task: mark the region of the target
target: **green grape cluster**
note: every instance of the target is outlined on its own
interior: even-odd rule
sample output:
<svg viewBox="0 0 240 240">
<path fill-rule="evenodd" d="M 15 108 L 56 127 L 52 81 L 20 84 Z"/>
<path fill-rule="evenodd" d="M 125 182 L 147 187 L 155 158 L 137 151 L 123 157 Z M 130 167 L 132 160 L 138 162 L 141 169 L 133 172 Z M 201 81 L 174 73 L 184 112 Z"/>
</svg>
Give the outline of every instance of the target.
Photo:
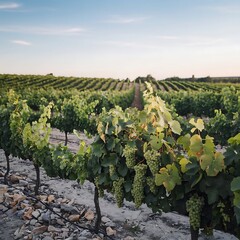
<svg viewBox="0 0 240 240">
<path fill-rule="evenodd" d="M 132 187 L 132 192 L 131 190 L 134 200 L 134 202 L 137 208 L 140 207 L 143 201 L 144 197 L 144 192 L 145 176 L 147 168 L 147 165 L 143 164 L 139 164 L 134 167 L 135 173 L 135 175 Z"/>
<path fill-rule="evenodd" d="M 201 218 L 201 214 L 202 208 L 204 204 L 204 201 L 202 197 L 200 197 L 196 194 L 195 193 L 186 203 L 186 209 L 189 214 L 190 222 L 190 224 L 194 230 L 198 230 L 200 228 Z"/>
<path fill-rule="evenodd" d="M 219 212 L 221 215 L 223 224 L 226 229 L 227 229 L 227 223 L 229 223 L 231 221 L 230 216 L 228 213 L 228 211 L 226 211 L 226 206 L 223 202 L 219 202 L 217 206 L 218 210 L 219 208 Z"/>
<path fill-rule="evenodd" d="M 99 197 L 103 197 L 104 195 L 104 191 L 100 186 L 99 181 L 99 177 L 97 177 L 99 176 L 95 177 L 94 181 L 95 185 L 98 189 L 99 193 Z"/>
<path fill-rule="evenodd" d="M 155 182 L 155 179 L 151 177 L 147 177 L 146 180 L 147 184 L 150 188 L 150 190 L 154 195 L 156 193 L 157 189 Z"/>
<path fill-rule="evenodd" d="M 98 187 L 99 189 L 99 177 L 98 176 L 94 178 L 94 182 L 97 188 Z"/>
<path fill-rule="evenodd" d="M 147 150 L 144 154 L 144 156 L 146 160 L 148 167 L 149 165 L 150 170 L 153 175 L 154 176 L 157 172 L 158 174 L 159 169 L 159 165 L 158 158 L 160 155 L 160 153 L 153 149 L 151 150 Z"/>
<path fill-rule="evenodd" d="M 118 180 L 113 182 L 113 186 L 116 199 L 118 207 L 122 207 L 123 204 L 124 194 L 123 190 L 124 178 L 119 178 Z"/>
<path fill-rule="evenodd" d="M 116 172 L 116 167 L 114 165 L 110 165 L 109 168 L 109 173 L 110 177 L 113 176 Z"/>
<path fill-rule="evenodd" d="M 127 167 L 131 169 L 132 167 L 133 169 L 136 164 L 135 155 L 137 149 L 136 147 L 132 147 L 128 145 L 127 144 L 123 150 L 123 155 L 124 155 L 126 159 L 126 163 Z"/>
</svg>

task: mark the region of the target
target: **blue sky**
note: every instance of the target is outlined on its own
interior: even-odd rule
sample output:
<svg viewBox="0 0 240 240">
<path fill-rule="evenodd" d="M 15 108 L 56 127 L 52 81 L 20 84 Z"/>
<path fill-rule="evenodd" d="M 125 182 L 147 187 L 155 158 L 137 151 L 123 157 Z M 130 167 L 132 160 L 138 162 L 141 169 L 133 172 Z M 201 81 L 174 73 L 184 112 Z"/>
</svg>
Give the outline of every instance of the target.
<svg viewBox="0 0 240 240">
<path fill-rule="evenodd" d="M 195 77 L 208 76 L 240 76 L 240 0 L 234 0 L 40 0 L 26 0 L 16 1 L 0 0 L 0 73 L 33 74 L 46 74 L 51 72 L 55 75 L 87 77 L 110 77 L 123 79 L 128 77 L 132 79 L 149 74 L 158 79 L 174 76 L 185 77 L 191 77 L 194 73 Z"/>
</svg>

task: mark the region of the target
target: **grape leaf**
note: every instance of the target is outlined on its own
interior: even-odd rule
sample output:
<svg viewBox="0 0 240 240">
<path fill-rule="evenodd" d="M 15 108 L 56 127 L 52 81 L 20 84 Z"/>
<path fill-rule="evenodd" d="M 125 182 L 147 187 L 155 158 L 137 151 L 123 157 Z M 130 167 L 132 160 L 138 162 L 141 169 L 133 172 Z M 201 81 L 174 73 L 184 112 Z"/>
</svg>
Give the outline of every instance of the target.
<svg viewBox="0 0 240 240">
<path fill-rule="evenodd" d="M 240 177 L 235 177 L 237 178 L 234 178 L 231 184 L 231 191 L 236 191 L 240 190 Z"/>
<path fill-rule="evenodd" d="M 150 138 L 151 139 L 150 142 L 151 147 L 155 150 L 159 150 L 162 146 L 163 142 L 162 144 L 162 140 L 164 136 L 164 134 L 162 133 L 160 133 L 159 136 L 152 135 Z"/>
<path fill-rule="evenodd" d="M 202 140 L 201 136 L 197 134 L 193 135 L 190 139 L 190 149 L 193 153 L 197 153 L 201 151 L 203 147 Z"/>
<path fill-rule="evenodd" d="M 218 152 L 213 155 L 211 154 L 203 154 L 200 158 L 200 165 L 202 170 L 205 170 L 208 176 L 215 176 L 224 169 L 225 165 L 224 164 L 224 157 L 222 153 Z"/>
<path fill-rule="evenodd" d="M 197 119 L 196 123 L 193 117 L 192 119 L 190 119 L 189 123 L 193 125 L 194 126 L 196 127 L 192 129 L 191 132 L 194 132 L 196 129 L 200 131 L 201 132 L 204 128 L 204 123 L 202 119 Z"/>
<path fill-rule="evenodd" d="M 190 164 L 190 161 L 188 159 L 184 158 L 182 158 L 179 163 L 181 165 L 181 169 L 182 173 L 185 173 L 187 171 L 186 166 L 189 162 Z"/>
<path fill-rule="evenodd" d="M 215 150 L 215 146 L 213 142 L 213 138 L 207 135 L 205 141 L 205 143 L 203 147 L 205 155 L 206 154 L 210 153 L 208 154 L 210 154 L 214 152 Z"/>
<path fill-rule="evenodd" d="M 238 224 L 240 224 L 240 207 L 235 207 L 234 210 L 236 218 Z"/>
<path fill-rule="evenodd" d="M 189 150 L 190 142 L 190 134 L 185 134 L 187 135 L 181 136 L 179 137 L 177 141 L 177 143 L 183 145 L 183 147 L 185 150 Z"/>
<path fill-rule="evenodd" d="M 233 202 L 234 206 L 240 209 L 240 191 L 236 191 L 235 193 L 234 191 L 234 201 Z"/>
<path fill-rule="evenodd" d="M 236 136 L 232 137 L 229 139 L 228 138 L 228 143 L 233 144 L 231 145 L 235 145 L 240 144 L 240 134 L 239 132 Z"/>
<path fill-rule="evenodd" d="M 160 169 L 160 174 L 156 174 L 155 177 L 155 182 L 157 186 L 163 185 L 166 189 L 169 192 L 173 190 L 177 184 L 180 184 L 181 180 L 178 170 L 174 164 L 170 165 L 169 163 L 167 166 Z"/>
<path fill-rule="evenodd" d="M 119 166 L 118 169 L 117 168 L 119 174 L 123 177 L 125 177 L 127 175 L 128 171 L 128 169 L 126 165 L 124 164 L 123 164 Z"/>
<path fill-rule="evenodd" d="M 179 122 L 175 120 L 171 120 L 173 121 L 169 121 L 169 123 L 171 130 L 175 133 L 179 135 L 180 134 L 182 130 Z"/>
</svg>

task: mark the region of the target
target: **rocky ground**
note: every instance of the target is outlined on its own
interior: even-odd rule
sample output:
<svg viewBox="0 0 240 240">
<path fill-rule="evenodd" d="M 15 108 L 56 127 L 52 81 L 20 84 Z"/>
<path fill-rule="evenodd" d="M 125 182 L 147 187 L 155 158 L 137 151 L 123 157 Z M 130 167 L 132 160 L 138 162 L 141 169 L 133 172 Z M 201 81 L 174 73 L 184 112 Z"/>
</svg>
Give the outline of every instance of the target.
<svg viewBox="0 0 240 240">
<path fill-rule="evenodd" d="M 93 185 L 87 181 L 84 185 L 80 185 L 75 181 L 65 180 L 48 177 L 43 169 L 41 169 L 41 182 L 40 195 L 36 198 L 32 195 L 33 193 L 35 174 L 34 168 L 31 162 L 15 158 L 11 158 L 11 170 L 9 180 L 9 185 L 3 185 L 3 174 L 6 169 L 6 164 L 4 155 L 2 150 L 0 150 L 0 240 L 20 239 L 35 240 L 51 240 L 55 239 L 78 240 L 84 240 L 91 239 L 98 240 L 102 239 L 131 240 L 185 240 L 190 239 L 189 225 L 187 217 L 173 213 L 153 214 L 150 209 L 143 205 L 137 210 L 132 203 L 125 202 L 123 208 L 118 208 L 113 197 L 109 193 L 105 193 L 104 197 L 100 200 L 100 204 L 102 212 L 102 231 L 105 231 L 108 237 L 104 237 L 103 233 L 97 234 L 86 229 L 93 227 L 96 217 L 93 199 Z M 214 235 L 211 239 L 233 240 L 238 239 L 233 236 L 219 231 L 214 231 Z M 54 143 L 63 142 L 63 134 L 54 129 L 51 141 Z M 70 145 L 73 150 L 77 149 L 79 140 L 73 134 L 69 138 Z M 207 239 L 204 235 L 200 234 L 200 239 Z"/>
</svg>

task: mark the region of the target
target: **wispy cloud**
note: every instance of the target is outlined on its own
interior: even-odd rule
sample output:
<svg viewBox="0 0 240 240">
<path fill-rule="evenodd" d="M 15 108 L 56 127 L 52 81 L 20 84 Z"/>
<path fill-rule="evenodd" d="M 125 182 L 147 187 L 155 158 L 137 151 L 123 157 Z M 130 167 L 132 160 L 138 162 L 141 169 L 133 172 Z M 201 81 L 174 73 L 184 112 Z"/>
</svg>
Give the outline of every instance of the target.
<svg viewBox="0 0 240 240">
<path fill-rule="evenodd" d="M 81 34 L 81 33 L 86 31 L 85 29 L 78 27 L 69 28 L 65 27 L 59 28 L 61 27 L 51 27 L 47 28 L 41 27 L 15 27 L 17 26 L 13 27 L 9 26 L 7 27 L 0 27 L 0 32 L 4 32 L 23 33 L 29 34 L 44 35 L 76 35 Z"/>
<path fill-rule="evenodd" d="M 26 46 L 28 46 L 32 45 L 30 42 L 22 40 L 12 40 L 11 42 L 14 44 Z"/>
<path fill-rule="evenodd" d="M 127 24 L 138 23 L 142 22 L 147 19 L 149 18 L 147 17 L 124 17 L 118 16 L 114 16 L 109 19 L 104 22 L 110 23 L 121 24 Z"/>
<path fill-rule="evenodd" d="M 21 5 L 17 3 L 0 3 L 0 10 L 10 10 L 19 8 Z"/>
<path fill-rule="evenodd" d="M 38 34 L 47 35 L 77 35 L 85 31 L 85 29 L 77 27 L 73 27 L 75 28 L 45 28 L 33 29 L 29 29 L 30 32 Z"/>
</svg>

